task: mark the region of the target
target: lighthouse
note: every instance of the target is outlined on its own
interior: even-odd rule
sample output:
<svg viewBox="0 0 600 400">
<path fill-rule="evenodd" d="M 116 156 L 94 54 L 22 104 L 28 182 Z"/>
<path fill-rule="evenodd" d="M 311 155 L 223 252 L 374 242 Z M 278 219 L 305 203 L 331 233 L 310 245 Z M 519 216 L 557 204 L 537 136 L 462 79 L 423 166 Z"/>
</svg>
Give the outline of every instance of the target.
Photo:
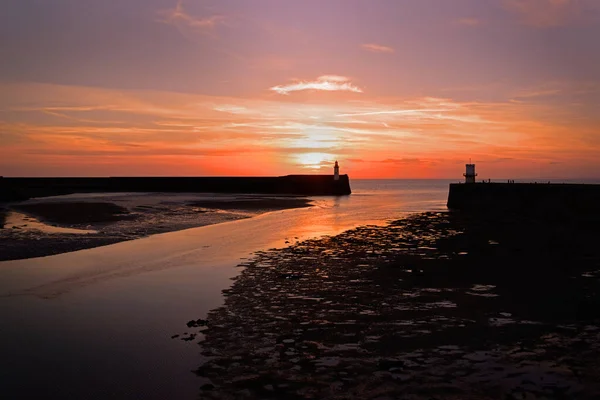
<svg viewBox="0 0 600 400">
<path fill-rule="evenodd" d="M 334 180 L 337 181 L 339 180 L 339 167 L 338 162 L 336 159 L 334 166 Z"/>
<path fill-rule="evenodd" d="M 475 172 L 475 164 L 466 164 L 466 173 L 464 174 L 465 178 L 465 183 L 475 183 L 476 181 L 475 179 L 477 175 Z"/>
</svg>

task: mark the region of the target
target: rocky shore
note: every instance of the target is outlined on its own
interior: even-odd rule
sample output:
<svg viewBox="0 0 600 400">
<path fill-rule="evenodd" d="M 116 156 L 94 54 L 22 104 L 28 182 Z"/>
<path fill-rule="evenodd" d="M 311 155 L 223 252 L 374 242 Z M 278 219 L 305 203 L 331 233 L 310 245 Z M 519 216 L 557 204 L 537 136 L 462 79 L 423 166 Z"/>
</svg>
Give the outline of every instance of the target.
<svg viewBox="0 0 600 400">
<path fill-rule="evenodd" d="M 239 266 L 245 268 L 226 292 L 225 306 L 211 311 L 207 320 L 191 321 L 179 341 L 199 339 L 206 361 L 194 372 L 199 376 L 200 398 L 214 399 L 284 398 L 289 399 L 499 399 L 599 398 L 600 394 L 600 250 L 597 246 L 597 221 L 529 219 L 522 216 L 488 215 L 467 216 L 457 213 L 426 213 L 392 223 L 386 227 L 364 226 L 337 236 L 297 243 L 285 249 L 260 253 L 251 261 Z"/>
</svg>

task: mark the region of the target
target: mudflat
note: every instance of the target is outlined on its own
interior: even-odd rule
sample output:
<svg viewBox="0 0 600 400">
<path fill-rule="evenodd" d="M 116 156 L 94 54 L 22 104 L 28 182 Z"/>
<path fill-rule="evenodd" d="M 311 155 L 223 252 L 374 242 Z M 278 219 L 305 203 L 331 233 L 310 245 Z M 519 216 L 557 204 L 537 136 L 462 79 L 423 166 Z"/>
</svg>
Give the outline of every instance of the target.
<svg viewBox="0 0 600 400">
<path fill-rule="evenodd" d="M 151 235 L 247 218 L 272 211 L 311 206 L 312 202 L 308 198 L 293 197 L 244 196 L 231 195 L 192 201 L 157 201 L 146 204 L 143 197 L 131 203 L 116 204 L 108 201 L 60 201 L 56 199 L 10 204 L 6 210 L 0 212 L 0 221 L 5 229 L 0 230 L 0 261 L 39 257 L 96 247 L 139 238 Z M 55 227 L 60 229 L 49 229 Z"/>
<path fill-rule="evenodd" d="M 126 219 L 135 218 L 135 215 L 130 213 L 126 208 L 107 202 L 51 202 L 44 203 L 20 204 L 13 206 L 15 210 L 34 215 L 47 222 L 66 225 L 75 225 L 112 222 Z"/>
<path fill-rule="evenodd" d="M 201 398 L 220 399 L 240 398 L 343 399 L 409 398 L 413 399 L 598 398 L 600 390 L 600 253 L 597 245 L 596 220 L 585 218 L 575 221 L 525 217 L 521 215 L 468 215 L 457 213 L 426 213 L 392 223 L 385 227 L 368 226 L 350 230 L 338 236 L 300 242 L 282 250 L 261 253 L 252 261 L 239 266 L 245 268 L 225 294 L 225 305 L 212 311 L 206 320 L 192 320 L 182 329 L 188 333 L 174 339 L 193 340 L 200 332 L 202 353 L 210 360 L 199 367 Z"/>
</svg>

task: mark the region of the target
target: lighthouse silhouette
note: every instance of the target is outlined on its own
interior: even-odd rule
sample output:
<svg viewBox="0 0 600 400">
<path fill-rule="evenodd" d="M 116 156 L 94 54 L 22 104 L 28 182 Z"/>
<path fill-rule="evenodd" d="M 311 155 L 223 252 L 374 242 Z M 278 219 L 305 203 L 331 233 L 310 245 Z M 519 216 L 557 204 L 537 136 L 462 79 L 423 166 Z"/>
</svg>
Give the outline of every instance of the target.
<svg viewBox="0 0 600 400">
<path fill-rule="evenodd" d="M 475 164 L 471 163 L 467 164 L 466 165 L 466 173 L 462 175 L 465 177 L 465 183 L 475 183 L 477 174 L 475 172 Z"/>
<path fill-rule="evenodd" d="M 334 180 L 337 181 L 339 180 L 339 167 L 338 162 L 336 159 L 334 166 Z"/>
</svg>

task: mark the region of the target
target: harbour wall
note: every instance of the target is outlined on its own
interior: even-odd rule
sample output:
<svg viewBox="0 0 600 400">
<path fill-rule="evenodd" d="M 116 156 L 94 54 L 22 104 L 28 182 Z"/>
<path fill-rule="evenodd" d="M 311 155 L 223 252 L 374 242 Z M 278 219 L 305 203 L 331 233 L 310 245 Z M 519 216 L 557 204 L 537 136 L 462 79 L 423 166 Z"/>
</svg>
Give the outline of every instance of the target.
<svg viewBox="0 0 600 400">
<path fill-rule="evenodd" d="M 0 177 L 0 201 L 12 201 L 25 200 L 29 198 L 62 195 L 76 193 L 125 192 L 170 192 L 193 193 L 229 193 L 285 195 L 338 196 L 352 194 L 348 175 L 340 175 L 339 180 L 335 181 L 333 175 L 288 175 L 277 177 L 109 177 L 87 178 L 22 178 Z"/>
<path fill-rule="evenodd" d="M 450 184 L 447 206 L 451 210 L 492 212 L 501 211 L 514 211 L 533 214 L 544 213 L 550 213 L 566 215 L 570 214 L 599 213 L 600 201 L 600 185 L 584 184 L 517 183 L 474 183 L 472 184 Z"/>
</svg>

